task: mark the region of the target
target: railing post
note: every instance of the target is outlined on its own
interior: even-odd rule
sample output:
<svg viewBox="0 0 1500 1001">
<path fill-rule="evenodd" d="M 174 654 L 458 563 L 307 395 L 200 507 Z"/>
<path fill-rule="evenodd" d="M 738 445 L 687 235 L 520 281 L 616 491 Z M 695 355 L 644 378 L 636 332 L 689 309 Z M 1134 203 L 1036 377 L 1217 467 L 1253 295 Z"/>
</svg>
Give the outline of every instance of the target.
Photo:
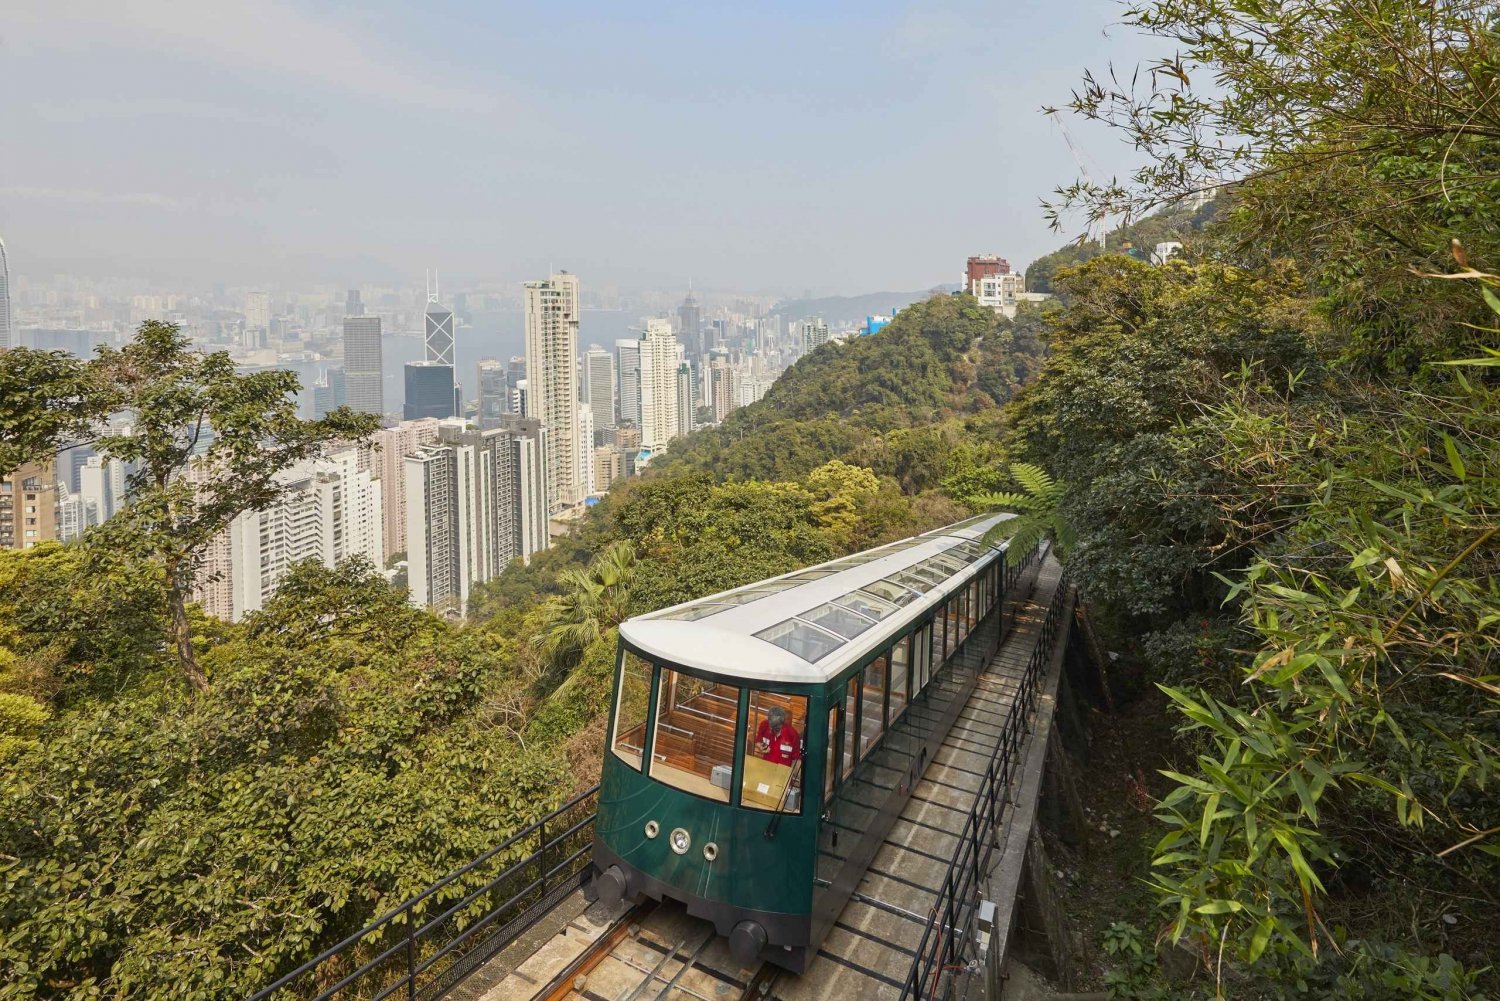
<svg viewBox="0 0 1500 1001">
<path fill-rule="evenodd" d="M 414 957 L 415 925 L 415 916 L 412 910 L 408 907 L 406 924 L 407 930 L 405 953 L 407 968 L 407 977 L 406 992 L 408 1001 L 415 1001 L 415 961 Z"/>
<path fill-rule="evenodd" d="M 539 821 L 538 830 L 539 836 L 538 857 L 540 864 L 540 877 L 541 893 L 545 896 L 547 889 L 547 876 L 549 867 L 546 855 L 547 842 L 546 837 L 546 816 Z"/>
</svg>

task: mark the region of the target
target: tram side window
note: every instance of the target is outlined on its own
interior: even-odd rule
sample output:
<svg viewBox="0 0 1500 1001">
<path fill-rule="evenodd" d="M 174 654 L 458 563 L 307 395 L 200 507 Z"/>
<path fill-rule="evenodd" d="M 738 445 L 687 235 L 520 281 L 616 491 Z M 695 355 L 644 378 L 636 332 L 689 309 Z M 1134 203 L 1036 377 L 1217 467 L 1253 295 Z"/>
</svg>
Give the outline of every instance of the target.
<svg viewBox="0 0 1500 1001">
<path fill-rule="evenodd" d="M 829 709 L 825 744 L 827 751 L 825 766 L 825 788 L 824 803 L 831 802 L 838 768 L 837 755 L 839 748 L 837 727 L 838 719 L 838 706 L 836 705 Z"/>
<path fill-rule="evenodd" d="M 858 675 L 849 680 L 846 691 L 844 721 L 845 733 L 845 743 L 843 755 L 843 775 L 846 779 L 852 772 L 858 758 L 856 753 L 859 692 L 860 688 L 860 679 Z"/>
<path fill-rule="evenodd" d="M 652 670 L 652 664 L 628 650 L 622 656 L 614 724 L 613 753 L 639 771 L 641 767 Z"/>
<path fill-rule="evenodd" d="M 945 605 L 939 611 L 933 623 L 933 660 L 935 664 L 942 665 L 947 659 L 948 649 L 946 641 L 948 617 Z"/>
<path fill-rule="evenodd" d="M 661 672 L 653 734 L 650 773 L 652 778 L 679 789 L 722 802 L 729 802 L 738 718 L 739 689 L 664 668 Z"/>
<path fill-rule="evenodd" d="M 861 759 L 875 746 L 884 730 L 883 708 L 888 670 L 888 656 L 883 653 L 868 665 L 862 673 L 862 710 L 860 755 Z"/>
<path fill-rule="evenodd" d="M 891 650 L 891 669 L 889 711 L 889 719 L 892 727 L 905 710 L 908 699 L 909 674 L 911 662 L 910 653 L 912 638 L 909 634 L 899 639 Z"/>
<path fill-rule="evenodd" d="M 750 690 L 749 710 L 745 726 L 745 753 L 741 805 L 751 809 L 800 813 L 805 763 L 804 739 L 807 735 L 807 700 L 805 696 Z"/>
</svg>

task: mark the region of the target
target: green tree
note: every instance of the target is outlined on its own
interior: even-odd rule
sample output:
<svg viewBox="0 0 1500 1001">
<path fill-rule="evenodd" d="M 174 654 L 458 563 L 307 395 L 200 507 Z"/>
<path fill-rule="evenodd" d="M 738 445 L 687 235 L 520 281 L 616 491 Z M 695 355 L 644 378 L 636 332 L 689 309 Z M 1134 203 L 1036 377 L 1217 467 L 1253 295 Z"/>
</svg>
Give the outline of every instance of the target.
<svg viewBox="0 0 1500 1001">
<path fill-rule="evenodd" d="M 64 352 L 48 352 L 15 347 L 0 353 L 0 469 L 0 476 L 26 462 L 49 458 L 61 448 L 94 440 L 100 424 L 119 402 L 97 378 L 98 369 Z"/>
<path fill-rule="evenodd" d="M 142 324 L 133 342 L 118 350 L 104 348 L 89 365 L 87 379 L 110 410 L 123 410 L 131 420 L 127 432 L 102 436 L 95 444 L 100 453 L 137 467 L 130 481 L 131 502 L 124 511 L 89 534 L 84 545 L 101 560 L 115 560 L 125 553 L 159 569 L 170 644 L 184 679 L 193 690 L 203 691 L 209 682 L 194 653 L 186 603 L 209 542 L 240 513 L 269 505 L 283 489 L 276 476 L 297 461 L 317 454 L 327 442 L 364 436 L 377 427 L 375 418 L 342 408 L 318 422 L 297 418 L 295 374 L 281 369 L 238 375 L 228 353 L 198 353 L 175 324 L 150 321 Z"/>
</svg>

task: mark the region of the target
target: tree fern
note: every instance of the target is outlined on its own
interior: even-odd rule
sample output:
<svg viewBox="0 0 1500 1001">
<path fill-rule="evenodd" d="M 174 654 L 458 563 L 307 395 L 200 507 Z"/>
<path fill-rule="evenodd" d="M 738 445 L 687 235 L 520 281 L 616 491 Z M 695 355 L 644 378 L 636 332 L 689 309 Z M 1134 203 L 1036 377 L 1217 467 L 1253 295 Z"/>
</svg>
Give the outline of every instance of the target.
<svg viewBox="0 0 1500 1001">
<path fill-rule="evenodd" d="M 1066 492 L 1065 485 L 1055 480 L 1041 467 L 1026 463 L 1012 463 L 1009 468 L 1010 475 L 1023 487 L 1025 492 L 996 492 L 976 497 L 976 503 L 991 510 L 1014 513 L 1016 517 L 1001 522 L 985 533 L 984 542 L 989 544 L 1008 539 L 1007 563 L 1019 562 L 1043 539 L 1052 538 L 1060 556 L 1072 546 L 1075 536 L 1061 516 L 1060 507 Z"/>
</svg>

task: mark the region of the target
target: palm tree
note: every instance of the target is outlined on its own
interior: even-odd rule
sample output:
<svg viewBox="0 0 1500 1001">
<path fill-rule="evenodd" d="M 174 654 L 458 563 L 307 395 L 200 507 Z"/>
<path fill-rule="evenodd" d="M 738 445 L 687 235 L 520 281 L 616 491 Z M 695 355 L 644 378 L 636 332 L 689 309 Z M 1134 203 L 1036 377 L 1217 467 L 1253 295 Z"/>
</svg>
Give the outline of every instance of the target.
<svg viewBox="0 0 1500 1001">
<path fill-rule="evenodd" d="M 988 544 L 1009 538 L 1010 544 L 1006 554 L 1008 563 L 1020 561 L 1037 544 L 1044 539 L 1053 539 L 1059 556 L 1065 554 L 1075 540 L 1075 535 L 1061 515 L 1061 505 L 1067 486 L 1055 480 L 1042 467 L 1020 462 L 1009 465 L 1011 475 L 1022 487 L 1025 492 L 997 492 L 975 497 L 975 503 L 992 510 L 1014 512 L 1017 516 L 999 523 L 987 532 L 983 541 Z"/>
<path fill-rule="evenodd" d="M 549 662 L 555 667 L 567 658 L 581 654 L 627 617 L 629 611 L 630 593 L 636 570 L 636 553 L 629 542 L 617 542 L 603 551 L 584 569 L 569 570 L 559 577 L 564 592 L 548 600 L 543 609 L 543 628 L 534 641 Z"/>
</svg>

